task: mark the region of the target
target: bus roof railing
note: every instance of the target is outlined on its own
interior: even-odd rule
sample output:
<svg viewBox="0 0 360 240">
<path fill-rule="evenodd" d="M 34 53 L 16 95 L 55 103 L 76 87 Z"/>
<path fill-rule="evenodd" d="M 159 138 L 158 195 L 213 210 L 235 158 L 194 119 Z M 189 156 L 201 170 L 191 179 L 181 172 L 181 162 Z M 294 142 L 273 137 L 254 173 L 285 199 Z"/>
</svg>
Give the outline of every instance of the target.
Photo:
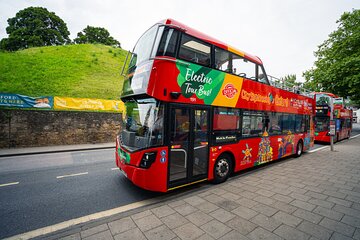
<svg viewBox="0 0 360 240">
<path fill-rule="evenodd" d="M 281 89 L 308 97 L 314 98 L 313 97 L 313 91 L 311 91 L 303 87 L 301 83 L 301 85 L 295 85 L 285 81 L 282 79 L 280 79 L 270 75 L 267 75 L 269 81 L 271 86 Z"/>
</svg>

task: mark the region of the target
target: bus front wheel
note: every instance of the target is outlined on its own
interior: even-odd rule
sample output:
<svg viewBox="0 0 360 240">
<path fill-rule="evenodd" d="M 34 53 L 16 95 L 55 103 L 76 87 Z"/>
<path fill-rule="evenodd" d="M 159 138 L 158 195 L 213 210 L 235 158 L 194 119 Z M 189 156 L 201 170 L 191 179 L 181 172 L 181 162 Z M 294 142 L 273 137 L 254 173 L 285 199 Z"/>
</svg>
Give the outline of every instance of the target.
<svg viewBox="0 0 360 240">
<path fill-rule="evenodd" d="M 214 171 L 214 183 L 221 183 L 226 181 L 230 175 L 232 170 L 232 162 L 230 158 L 231 157 L 226 154 L 222 154 L 217 160 L 215 164 Z"/>
<path fill-rule="evenodd" d="M 303 151 L 303 142 L 300 140 L 297 145 L 296 150 L 295 157 L 300 157 Z"/>
</svg>

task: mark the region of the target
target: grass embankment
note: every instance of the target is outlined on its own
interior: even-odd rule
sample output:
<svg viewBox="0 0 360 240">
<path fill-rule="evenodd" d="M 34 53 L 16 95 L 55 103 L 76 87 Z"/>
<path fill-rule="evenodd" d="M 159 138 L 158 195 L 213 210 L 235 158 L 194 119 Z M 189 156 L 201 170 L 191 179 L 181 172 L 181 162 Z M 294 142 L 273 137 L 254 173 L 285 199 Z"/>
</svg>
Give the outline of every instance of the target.
<svg viewBox="0 0 360 240">
<path fill-rule="evenodd" d="M 83 44 L 79 45 L 56 46 L 32 48 L 15 52 L 0 52 L 0 92 L 21 94 L 31 96 L 57 96 L 87 98 L 118 99 L 123 80 L 120 74 L 127 52 L 121 49 L 102 45 Z"/>
</svg>

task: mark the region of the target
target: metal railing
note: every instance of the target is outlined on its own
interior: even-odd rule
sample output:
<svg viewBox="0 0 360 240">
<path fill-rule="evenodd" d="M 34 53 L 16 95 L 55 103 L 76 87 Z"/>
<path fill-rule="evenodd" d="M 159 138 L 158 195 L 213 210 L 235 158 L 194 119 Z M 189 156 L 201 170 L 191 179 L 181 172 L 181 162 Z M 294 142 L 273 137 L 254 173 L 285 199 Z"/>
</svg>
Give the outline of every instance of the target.
<svg viewBox="0 0 360 240">
<path fill-rule="evenodd" d="M 270 75 L 267 75 L 269 81 L 271 86 L 281 89 L 308 97 L 314 98 L 313 97 L 313 91 L 311 91 L 307 89 L 300 85 L 300 86 L 292 84 L 288 82 L 286 82 L 282 79 L 280 79 Z"/>
</svg>

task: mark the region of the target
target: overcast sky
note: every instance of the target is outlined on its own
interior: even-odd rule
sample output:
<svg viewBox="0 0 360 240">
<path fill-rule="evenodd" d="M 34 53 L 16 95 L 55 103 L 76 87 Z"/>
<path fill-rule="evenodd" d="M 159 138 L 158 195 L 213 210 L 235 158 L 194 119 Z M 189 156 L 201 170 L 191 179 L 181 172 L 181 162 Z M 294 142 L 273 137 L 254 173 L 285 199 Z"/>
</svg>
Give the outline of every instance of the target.
<svg viewBox="0 0 360 240">
<path fill-rule="evenodd" d="M 282 77 L 288 74 L 296 74 L 299 80 L 303 79 L 302 72 L 312 67 L 315 59 L 313 53 L 322 42 L 327 39 L 328 34 L 337 29 L 336 19 L 337 21 L 343 12 L 360 8 L 360 0 L 230 0 L 226 1 L 204 0 L 0 0 L 0 39 L 6 37 L 7 19 L 15 16 L 18 11 L 30 6 L 42 6 L 55 13 L 65 21 L 71 34 L 70 38 L 74 39 L 78 32 L 82 31 L 87 25 L 106 28 L 114 38 L 119 41 L 124 49 L 128 50 L 132 48 L 141 34 L 152 25 L 160 20 L 167 18 L 172 18 L 248 53 L 259 56 L 262 60 L 268 74 L 278 77 Z"/>
</svg>

